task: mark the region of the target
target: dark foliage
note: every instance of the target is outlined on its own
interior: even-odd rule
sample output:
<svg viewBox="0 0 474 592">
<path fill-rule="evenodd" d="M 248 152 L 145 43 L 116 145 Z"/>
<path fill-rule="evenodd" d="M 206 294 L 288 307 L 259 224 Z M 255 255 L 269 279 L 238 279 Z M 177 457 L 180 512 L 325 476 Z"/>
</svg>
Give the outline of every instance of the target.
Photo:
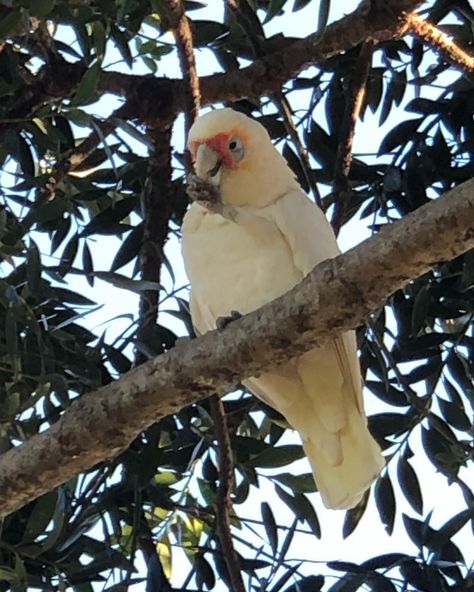
<svg viewBox="0 0 474 592">
<path fill-rule="evenodd" d="M 0 1 L 0 195 L 0 453 L 53 424 L 73 399 L 115 379 L 132 367 L 136 351 L 149 358 L 173 347 L 176 337 L 164 315 L 147 321 L 138 339 L 138 311 L 102 325 L 87 320 L 100 306 L 82 294 L 78 277 L 99 293 L 104 282 L 138 294 L 161 287 L 140 275 L 139 255 L 143 236 L 143 204 L 149 188 L 149 154 L 154 139 L 143 125 L 112 110 L 99 85 L 102 69 L 161 75 L 166 56 L 174 52 L 165 5 L 157 0 L 74 0 Z M 367 560 L 357 564 L 339 560 L 313 564 L 295 558 L 293 542 L 304 530 L 306 542 L 332 535 L 322 529 L 310 495 L 316 490 L 310 474 L 294 475 L 288 465 L 304 456 L 299 445 L 279 442 L 288 430 L 280 416 L 244 392 L 224 400 L 235 459 L 236 480 L 232 521 L 240 564 L 248 590 L 274 592 L 427 591 L 469 591 L 474 587 L 467 551 L 456 544 L 456 535 L 474 519 L 474 497 L 460 470 L 472 464 L 474 383 L 474 253 L 443 263 L 390 298 L 359 333 L 363 372 L 379 412 L 370 417 L 371 429 L 390 461 L 365 501 L 344 516 L 343 535 L 351 535 L 369 507 L 375 507 L 387 532 L 405 532 L 414 545 L 405 552 L 380 554 L 376 544 L 367 546 Z M 207 402 L 190 407 L 155 424 L 115 461 L 101 464 L 6 518 L 0 528 L 0 590 L 126 590 L 133 584 L 163 592 L 170 588 L 165 575 L 175 547 L 181 548 L 189 561 L 184 586 L 190 590 L 222 589 L 229 578 L 216 532 L 215 514 L 217 486 L 215 426 Z M 355 154 L 349 177 L 351 193 L 343 224 L 362 224 L 374 232 L 474 175 L 474 91 L 470 82 L 414 37 L 389 40 L 377 46 L 367 81 L 362 118 L 376 117 L 387 129 L 376 154 Z M 349 50 L 289 80 L 282 92 L 290 105 L 298 105 L 293 122 L 309 154 L 309 168 L 282 117 L 280 98 L 252 97 L 232 105 L 261 119 L 284 153 L 305 190 L 317 183 L 328 213 L 333 209 L 331 189 L 346 91 L 357 55 Z M 266 38 L 262 24 L 289 10 L 312 5 L 315 22 L 319 2 L 247 1 L 243 15 L 226 9 L 224 23 L 193 16 L 200 2 L 183 2 L 193 23 L 196 47 L 211 51 L 224 71 L 283 46 L 284 36 Z M 465 503 L 451 509 L 449 520 L 435 527 L 423 499 L 430 484 L 422 481 L 412 461 L 419 454 L 461 492 Z M 427 16 L 435 23 L 442 20 L 461 47 L 472 51 L 473 13 L 466 2 L 431 1 Z M 157 254 L 169 278 L 161 292 L 160 312 L 167 310 L 190 330 L 186 290 L 175 281 L 173 271 L 180 263 Z M 175 234 L 186 207 L 182 146 L 177 140 L 173 154 L 174 176 L 168 225 Z M 54 87 L 55 66 L 64 59 L 83 68 L 74 91 L 42 102 L 41 91 Z M 238 510 L 263 482 L 269 482 L 274 499 L 285 504 L 294 520 L 279 516 L 269 498 L 251 520 Z M 86 156 L 76 160 L 81 139 L 97 135 Z M 148 576 L 135 570 L 138 551 L 146 558 Z M 128 323 L 110 339 L 108 332 L 118 321 Z M 106 268 L 99 250 L 106 249 Z"/>
</svg>

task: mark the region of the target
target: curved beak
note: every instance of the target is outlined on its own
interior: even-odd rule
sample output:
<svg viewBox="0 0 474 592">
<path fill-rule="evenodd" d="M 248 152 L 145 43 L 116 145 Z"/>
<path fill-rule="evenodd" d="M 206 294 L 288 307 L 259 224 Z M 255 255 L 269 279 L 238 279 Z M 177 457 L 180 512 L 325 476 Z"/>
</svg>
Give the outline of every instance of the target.
<svg viewBox="0 0 474 592">
<path fill-rule="evenodd" d="M 197 176 L 216 185 L 218 185 L 220 181 L 220 171 L 222 163 L 223 162 L 221 156 L 212 148 L 208 144 L 204 143 L 199 145 L 196 154 L 195 169 Z"/>
</svg>

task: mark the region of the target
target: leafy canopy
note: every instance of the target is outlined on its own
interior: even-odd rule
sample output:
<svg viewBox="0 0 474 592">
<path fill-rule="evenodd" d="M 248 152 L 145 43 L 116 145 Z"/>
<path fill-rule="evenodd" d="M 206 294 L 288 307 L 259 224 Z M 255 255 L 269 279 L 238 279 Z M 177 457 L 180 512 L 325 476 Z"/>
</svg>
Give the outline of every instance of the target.
<svg viewBox="0 0 474 592">
<path fill-rule="evenodd" d="M 162 252 L 166 236 L 177 233 L 186 207 L 183 143 L 177 136 L 168 154 L 169 118 L 149 120 L 148 103 L 166 98 L 145 96 L 137 102 L 129 88 L 161 74 L 177 50 L 169 31 L 174 22 L 169 2 L 154 0 L 73 0 L 0 1 L 0 266 L 0 452 L 7 450 L 54 423 L 74 398 L 116 379 L 138 362 L 173 347 L 177 333 L 190 328 L 186 290 L 175 277 L 180 261 Z M 359 333 L 361 361 L 371 408 L 370 428 L 387 454 L 388 465 L 363 503 L 344 516 L 343 536 L 363 527 L 366 507 L 374 507 L 388 534 L 405 532 L 413 544 L 404 550 L 381 555 L 368 530 L 366 559 L 358 564 L 340 560 L 315 564 L 297 556 L 302 543 L 317 550 L 333 533 L 320 528 L 310 474 L 294 472 L 291 463 L 303 457 L 301 446 L 286 440 L 287 426 L 275 412 L 243 391 L 224 399 L 236 475 L 231 522 L 239 563 L 248 589 L 272 592 L 444 590 L 470 590 L 469 553 L 455 538 L 473 520 L 473 495 L 465 479 L 472 460 L 474 258 L 472 253 L 440 265 L 392 296 Z M 102 463 L 3 519 L 0 546 L 0 590 L 125 590 L 134 583 L 151 590 L 167 590 L 166 579 L 189 590 L 230 589 L 226 558 L 216 527 L 216 499 L 220 485 L 215 419 L 206 400 L 156 423 L 115 460 Z M 376 46 L 368 70 L 360 118 L 382 126 L 383 140 L 355 155 L 346 180 L 350 193 L 342 213 L 341 226 L 377 230 L 474 175 L 473 83 L 414 35 L 385 40 Z M 289 76 L 282 89 L 271 96 L 234 97 L 233 107 L 260 118 L 282 150 L 304 189 L 316 198 L 316 186 L 329 217 L 342 194 L 332 190 L 338 150 L 345 140 L 344 121 L 360 50 L 357 46 Z M 224 73 L 278 50 L 293 51 L 280 12 L 306 10 L 320 38 L 325 36 L 328 2 L 321 0 L 319 26 L 316 17 L 319 2 L 248 1 L 201 15 L 199 2 L 185 2 L 197 51 L 213 55 Z M 449 520 L 434 524 L 423 500 L 430 483 L 421 481 L 412 457 L 420 455 L 461 492 L 463 503 L 449 509 Z M 473 12 L 467 2 L 431 1 L 423 15 L 449 33 L 462 50 L 472 51 Z M 103 282 L 141 295 L 141 309 L 102 325 L 87 320 L 97 309 Z M 269 498 L 254 509 L 260 485 L 289 510 L 280 517 Z M 170 568 L 179 548 L 184 554 L 184 571 Z M 266 24 L 278 23 L 280 34 L 266 36 Z M 124 93 L 125 79 L 114 71 L 136 75 Z M 147 569 L 136 570 L 139 551 L 145 556 Z M 111 98 L 110 92 L 129 97 L 124 106 Z M 158 285 L 162 284 L 158 318 L 154 307 Z M 142 253 L 152 253 L 151 274 Z M 163 311 L 169 310 L 182 324 L 170 321 Z M 81 281 L 92 287 L 84 296 Z"/>
</svg>

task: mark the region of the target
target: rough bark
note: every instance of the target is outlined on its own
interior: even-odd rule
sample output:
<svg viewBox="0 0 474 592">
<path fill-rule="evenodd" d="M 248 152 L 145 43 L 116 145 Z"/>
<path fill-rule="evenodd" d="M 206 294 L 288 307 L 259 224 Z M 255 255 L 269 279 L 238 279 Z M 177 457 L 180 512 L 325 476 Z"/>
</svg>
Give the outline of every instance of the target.
<svg viewBox="0 0 474 592">
<path fill-rule="evenodd" d="M 407 22 L 410 32 L 419 37 L 423 42 L 432 46 L 444 60 L 460 70 L 467 79 L 474 83 L 474 57 L 470 55 L 455 43 L 441 30 L 432 24 L 415 14 L 410 14 Z"/>
<path fill-rule="evenodd" d="M 153 422 L 199 399 L 215 393 L 222 393 L 241 380 L 280 363 L 364 322 L 375 309 L 383 305 L 389 295 L 442 261 L 449 260 L 474 247 L 474 178 L 395 223 L 384 227 L 379 233 L 345 254 L 320 264 L 293 290 L 258 310 L 228 325 L 225 330 L 212 332 L 187 343 L 180 343 L 173 349 L 127 374 L 119 380 L 77 399 L 53 426 L 0 457 L 0 515 L 11 513 L 26 503 L 99 462 L 116 455 Z"/>
<path fill-rule="evenodd" d="M 319 63 L 334 55 L 354 47 L 367 40 L 381 41 L 405 34 L 408 30 L 409 14 L 421 4 L 421 0 L 393 0 L 384 3 L 373 0 L 369 2 L 364 1 L 355 11 L 327 27 L 322 39 L 317 35 L 311 35 L 293 43 L 283 40 L 281 49 L 254 61 L 252 65 L 229 72 L 200 78 L 201 105 L 211 104 L 221 101 L 235 100 L 279 91 L 282 85 L 309 65 Z M 111 71 L 103 71 L 100 78 L 99 91 L 116 94 L 126 99 L 123 110 L 129 118 L 144 121 L 157 119 L 168 120 L 186 109 L 189 87 L 184 80 L 127 74 Z M 66 98 L 73 95 L 86 70 L 82 64 L 69 64 L 62 57 L 40 69 L 36 80 L 8 118 L 29 117 L 43 104 L 58 98 Z M 0 124 L 0 135 L 8 130 L 9 124 Z"/>
</svg>

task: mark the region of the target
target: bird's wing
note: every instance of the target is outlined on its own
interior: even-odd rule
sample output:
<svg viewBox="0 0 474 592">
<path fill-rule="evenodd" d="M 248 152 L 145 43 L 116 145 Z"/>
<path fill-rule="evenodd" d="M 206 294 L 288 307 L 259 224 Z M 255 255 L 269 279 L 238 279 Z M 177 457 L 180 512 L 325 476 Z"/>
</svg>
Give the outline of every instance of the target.
<svg viewBox="0 0 474 592">
<path fill-rule="evenodd" d="M 197 299 L 191 290 L 190 299 L 190 309 L 191 317 L 193 325 L 195 332 L 198 336 L 203 334 L 216 328 L 216 324 L 214 319 L 210 315 L 206 315 L 202 310 Z"/>
<path fill-rule="evenodd" d="M 334 233 L 322 210 L 301 191 L 293 191 L 284 196 L 272 205 L 272 217 L 289 246 L 293 255 L 294 264 L 305 276 L 318 264 L 326 259 L 333 258 L 340 253 Z M 347 332 L 334 340 L 334 344 L 339 366 L 343 375 L 351 377 L 352 389 L 357 407 L 362 414 L 363 408 L 360 368 L 357 353 L 357 346 L 354 332 Z"/>
<path fill-rule="evenodd" d="M 340 252 L 334 233 L 322 210 L 301 191 L 292 191 L 279 199 L 270 206 L 272 218 L 287 242 L 293 254 L 294 262 L 297 267 L 305 276 L 319 263 L 327 259 L 336 257 Z"/>
</svg>

